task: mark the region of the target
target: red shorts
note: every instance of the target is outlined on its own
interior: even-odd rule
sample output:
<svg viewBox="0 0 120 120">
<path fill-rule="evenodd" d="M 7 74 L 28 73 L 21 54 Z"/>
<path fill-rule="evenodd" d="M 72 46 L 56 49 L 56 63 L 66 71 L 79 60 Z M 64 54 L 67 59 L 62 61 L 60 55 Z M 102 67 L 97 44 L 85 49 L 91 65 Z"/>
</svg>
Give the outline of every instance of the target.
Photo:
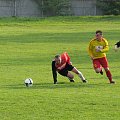
<svg viewBox="0 0 120 120">
<path fill-rule="evenodd" d="M 104 68 L 108 68 L 108 62 L 106 57 L 102 57 L 104 58 L 98 58 L 93 60 L 93 65 L 94 69 L 99 68 L 101 68 L 101 66 Z"/>
</svg>

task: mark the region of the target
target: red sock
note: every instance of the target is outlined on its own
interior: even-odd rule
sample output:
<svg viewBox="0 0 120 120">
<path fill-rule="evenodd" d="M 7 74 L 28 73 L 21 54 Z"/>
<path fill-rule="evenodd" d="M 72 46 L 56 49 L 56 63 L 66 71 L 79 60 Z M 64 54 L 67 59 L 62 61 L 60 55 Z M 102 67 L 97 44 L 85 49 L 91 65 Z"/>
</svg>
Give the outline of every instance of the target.
<svg viewBox="0 0 120 120">
<path fill-rule="evenodd" d="M 110 82 L 112 81 L 112 75 L 110 71 L 108 70 L 106 73 L 107 76 Z"/>
</svg>

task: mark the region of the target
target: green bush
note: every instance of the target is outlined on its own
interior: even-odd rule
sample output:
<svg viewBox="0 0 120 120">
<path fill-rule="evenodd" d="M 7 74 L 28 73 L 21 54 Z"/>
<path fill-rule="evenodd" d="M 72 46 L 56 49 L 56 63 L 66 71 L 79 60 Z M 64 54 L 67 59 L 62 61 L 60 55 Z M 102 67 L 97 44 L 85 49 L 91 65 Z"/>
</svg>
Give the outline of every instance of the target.
<svg viewBox="0 0 120 120">
<path fill-rule="evenodd" d="M 39 5 L 41 10 L 43 14 L 43 16 L 51 16 L 66 15 L 70 15 L 71 13 L 70 7 L 71 9 L 69 0 L 35 0 Z"/>
<path fill-rule="evenodd" d="M 116 0 L 108 0 L 110 1 L 106 0 L 97 0 L 97 7 L 98 7 L 102 10 L 104 15 L 120 15 L 120 1 Z"/>
</svg>

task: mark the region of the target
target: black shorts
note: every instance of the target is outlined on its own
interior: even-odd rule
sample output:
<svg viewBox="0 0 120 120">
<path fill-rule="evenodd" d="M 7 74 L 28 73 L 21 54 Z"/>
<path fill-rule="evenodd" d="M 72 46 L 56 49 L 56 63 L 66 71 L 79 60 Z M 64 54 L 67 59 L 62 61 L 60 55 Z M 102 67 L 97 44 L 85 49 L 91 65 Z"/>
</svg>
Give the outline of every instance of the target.
<svg viewBox="0 0 120 120">
<path fill-rule="evenodd" d="M 63 76 L 67 76 L 69 70 L 70 72 L 74 67 L 74 66 L 67 64 L 66 64 L 65 68 L 59 71 L 58 73 Z"/>
</svg>

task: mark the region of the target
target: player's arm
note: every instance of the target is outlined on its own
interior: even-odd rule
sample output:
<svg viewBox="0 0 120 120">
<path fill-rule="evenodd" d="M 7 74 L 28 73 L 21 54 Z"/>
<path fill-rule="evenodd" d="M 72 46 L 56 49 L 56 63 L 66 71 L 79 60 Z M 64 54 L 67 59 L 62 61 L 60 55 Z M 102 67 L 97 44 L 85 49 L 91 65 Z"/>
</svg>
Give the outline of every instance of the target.
<svg viewBox="0 0 120 120">
<path fill-rule="evenodd" d="M 57 70 L 62 70 L 64 67 L 65 69 L 66 63 L 64 63 L 64 64 L 57 68 Z"/>
<path fill-rule="evenodd" d="M 93 57 L 92 50 L 88 49 L 89 56 L 92 58 Z"/>
<path fill-rule="evenodd" d="M 109 48 L 107 40 L 104 40 L 105 44 L 104 48 L 100 50 L 102 53 L 106 52 L 110 49 Z"/>
<path fill-rule="evenodd" d="M 107 52 L 109 50 L 109 46 L 108 45 L 103 48 L 105 49 L 100 50 L 102 53 Z"/>
<path fill-rule="evenodd" d="M 57 81 L 57 74 L 55 65 L 55 61 L 52 61 L 52 71 L 54 83 L 54 85 Z"/>
<path fill-rule="evenodd" d="M 92 48 L 91 41 L 88 48 L 88 53 L 91 58 L 93 58 L 94 57 L 92 53 Z"/>
</svg>

